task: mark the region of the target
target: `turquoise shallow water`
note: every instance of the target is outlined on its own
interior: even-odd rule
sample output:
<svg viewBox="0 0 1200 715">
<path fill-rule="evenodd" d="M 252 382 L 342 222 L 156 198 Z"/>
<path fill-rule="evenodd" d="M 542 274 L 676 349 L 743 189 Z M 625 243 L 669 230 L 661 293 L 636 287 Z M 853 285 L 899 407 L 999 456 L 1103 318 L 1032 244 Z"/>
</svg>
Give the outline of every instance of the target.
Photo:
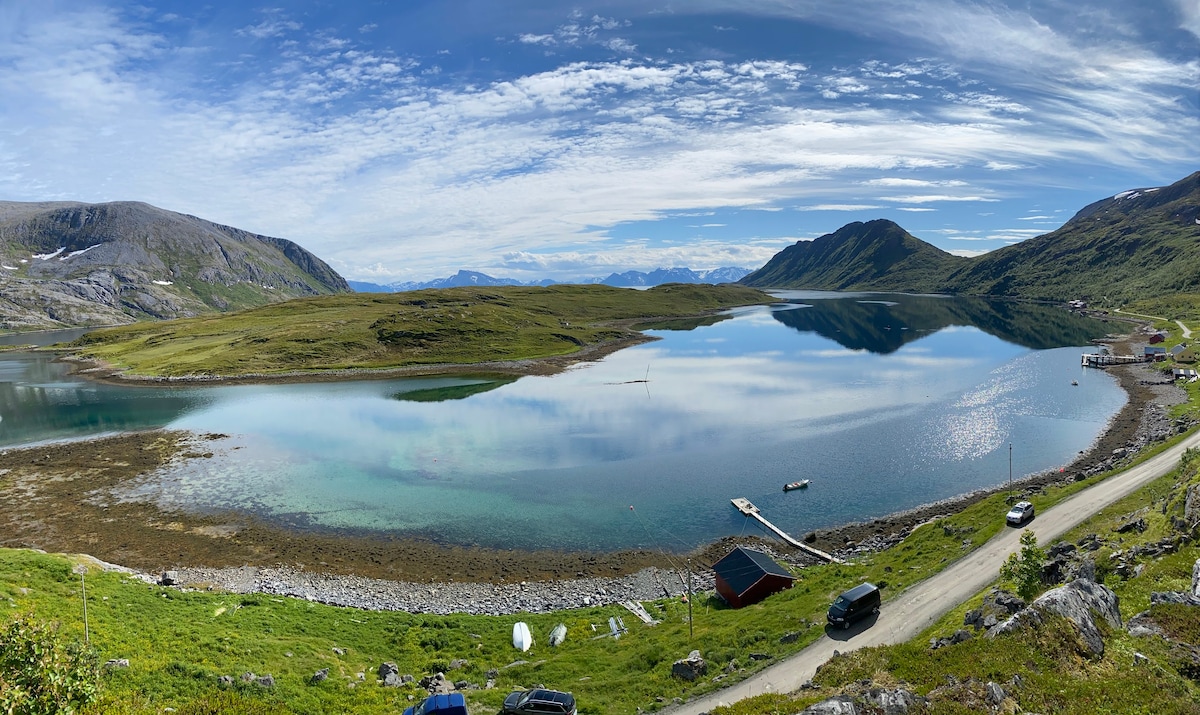
<svg viewBox="0 0 1200 715">
<path fill-rule="evenodd" d="M 1110 375 L 1077 367 L 1086 336 L 1104 329 L 1040 307 L 990 309 L 979 303 L 922 297 L 791 294 L 793 305 L 740 309 L 715 326 L 653 333 L 662 338 L 552 376 L 497 382 L 459 377 L 207 388 L 125 388 L 87 383 L 65 376 L 62 366 L 34 354 L 0 354 L 0 443 L 8 445 L 157 426 L 227 434 L 212 445 L 216 455 L 165 470 L 130 494 L 195 509 L 243 509 L 302 528 L 330 528 L 427 536 L 442 542 L 496 547 L 607 550 L 636 547 L 683 550 L 725 535 L 754 529 L 729 504 L 730 497 L 749 497 L 775 524 L 794 533 L 880 515 L 1006 481 L 1012 443 L 1014 477 L 1066 465 L 1092 442 L 1126 398 Z M 781 485 L 799 478 L 813 479 L 810 489 L 784 494 Z"/>
</svg>

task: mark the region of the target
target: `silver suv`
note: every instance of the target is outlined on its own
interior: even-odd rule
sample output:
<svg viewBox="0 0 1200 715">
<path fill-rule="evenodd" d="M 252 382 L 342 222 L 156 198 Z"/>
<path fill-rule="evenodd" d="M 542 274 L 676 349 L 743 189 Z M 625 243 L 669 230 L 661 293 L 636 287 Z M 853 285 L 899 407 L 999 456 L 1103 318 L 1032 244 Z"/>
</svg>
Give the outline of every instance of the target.
<svg viewBox="0 0 1200 715">
<path fill-rule="evenodd" d="M 1034 507 L 1032 503 L 1027 501 L 1022 501 L 1015 504 L 1006 515 L 1006 520 L 1009 525 L 1020 525 L 1033 518 L 1034 514 Z"/>
</svg>

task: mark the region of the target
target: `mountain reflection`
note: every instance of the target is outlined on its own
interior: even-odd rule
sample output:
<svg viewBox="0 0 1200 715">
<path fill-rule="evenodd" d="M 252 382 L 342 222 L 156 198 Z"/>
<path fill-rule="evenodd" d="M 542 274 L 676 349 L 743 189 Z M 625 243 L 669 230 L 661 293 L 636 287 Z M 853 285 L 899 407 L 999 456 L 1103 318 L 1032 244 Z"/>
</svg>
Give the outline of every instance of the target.
<svg viewBox="0 0 1200 715">
<path fill-rule="evenodd" d="M 773 318 L 800 332 L 813 332 L 836 342 L 848 349 L 887 355 L 930 333 L 954 326 L 972 326 L 1012 344 L 1039 350 L 1085 344 L 1092 339 L 1104 336 L 1111 328 L 1102 321 L 1081 316 L 1052 305 L 971 298 L 883 294 L 872 296 L 858 294 L 853 297 L 806 299 L 797 308 L 773 311 Z"/>
</svg>

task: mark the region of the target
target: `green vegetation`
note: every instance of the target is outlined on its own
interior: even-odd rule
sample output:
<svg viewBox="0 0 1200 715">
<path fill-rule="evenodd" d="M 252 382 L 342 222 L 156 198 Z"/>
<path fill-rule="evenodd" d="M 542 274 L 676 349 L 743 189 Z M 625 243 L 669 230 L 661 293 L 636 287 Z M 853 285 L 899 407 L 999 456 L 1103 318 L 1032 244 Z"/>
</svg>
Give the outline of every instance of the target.
<svg viewBox="0 0 1200 715">
<path fill-rule="evenodd" d="M 157 323 L 144 323 L 92 332 L 70 345 L 77 356 L 103 361 L 133 374 L 153 376 L 229 376 L 478 363 L 567 356 L 587 347 L 615 344 L 639 338 L 627 324 L 651 319 L 693 316 L 735 306 L 768 303 L 774 298 L 745 287 L 667 284 L 644 291 L 598 286 L 460 288 L 392 294 L 352 294 L 293 300 L 229 314 Z"/>
<path fill-rule="evenodd" d="M 1046 558 L 1045 551 L 1038 547 L 1036 536 L 1029 530 L 1024 530 L 1020 538 L 1021 548 L 1019 552 L 1011 554 L 1000 570 L 1000 579 L 1013 588 L 1020 597 L 1028 602 L 1040 592 L 1042 584 L 1042 571 Z"/>
<path fill-rule="evenodd" d="M 17 615 L 0 634 L 0 711 L 7 713 L 21 713 L 29 715 L 53 715 L 74 713 L 78 707 L 92 702 L 97 696 L 99 671 L 94 651 L 75 642 L 64 642 L 55 626 L 46 624 L 27 616 Z"/>
</svg>

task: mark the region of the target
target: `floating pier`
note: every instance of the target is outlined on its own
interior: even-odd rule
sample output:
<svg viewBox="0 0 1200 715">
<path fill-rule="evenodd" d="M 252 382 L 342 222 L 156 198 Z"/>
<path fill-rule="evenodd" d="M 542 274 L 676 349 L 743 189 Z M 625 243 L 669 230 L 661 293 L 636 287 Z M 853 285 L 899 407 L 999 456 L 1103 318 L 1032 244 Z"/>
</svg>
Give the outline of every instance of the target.
<svg viewBox="0 0 1200 715">
<path fill-rule="evenodd" d="M 1137 363 L 1145 362 L 1144 356 L 1130 355 L 1114 355 L 1107 353 L 1083 353 L 1081 360 L 1081 366 L 1086 367 L 1101 368 L 1113 365 Z"/>
<path fill-rule="evenodd" d="M 758 507 L 751 503 L 747 498 L 731 498 L 731 502 L 744 516 L 754 518 L 763 525 L 766 529 L 785 542 L 812 555 L 829 562 L 838 563 L 844 563 L 843 561 L 825 552 L 807 545 L 784 532 L 762 516 Z"/>
</svg>

